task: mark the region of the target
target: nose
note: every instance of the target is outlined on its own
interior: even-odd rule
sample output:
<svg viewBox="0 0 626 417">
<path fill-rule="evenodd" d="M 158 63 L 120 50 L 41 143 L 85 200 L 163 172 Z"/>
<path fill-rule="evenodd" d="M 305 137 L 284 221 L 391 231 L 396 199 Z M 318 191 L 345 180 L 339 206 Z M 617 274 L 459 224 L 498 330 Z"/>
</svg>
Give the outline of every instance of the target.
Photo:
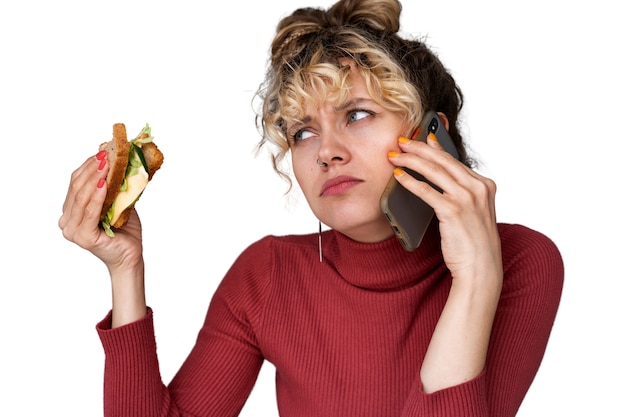
<svg viewBox="0 0 626 417">
<path fill-rule="evenodd" d="M 327 168 L 332 165 L 347 163 L 350 159 L 350 152 L 348 146 L 347 138 L 340 132 L 336 129 L 332 128 L 326 128 L 323 132 L 320 138 L 317 159 L 316 163 L 323 168 Z"/>
</svg>

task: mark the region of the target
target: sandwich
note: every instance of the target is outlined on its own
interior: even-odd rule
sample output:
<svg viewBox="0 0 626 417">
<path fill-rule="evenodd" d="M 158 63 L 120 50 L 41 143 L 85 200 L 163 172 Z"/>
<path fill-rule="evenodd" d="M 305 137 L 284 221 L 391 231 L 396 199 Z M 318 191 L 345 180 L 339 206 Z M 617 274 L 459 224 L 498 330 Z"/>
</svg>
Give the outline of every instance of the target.
<svg viewBox="0 0 626 417">
<path fill-rule="evenodd" d="M 118 229 L 124 226 L 128 220 L 132 209 L 156 171 L 160 168 L 163 162 L 163 154 L 153 142 L 150 125 L 146 124 L 136 138 L 129 141 L 127 137 L 125 125 L 121 123 L 113 124 L 113 140 L 101 144 L 99 150 L 106 150 L 109 164 L 109 171 L 107 175 L 107 192 L 101 214 L 101 225 L 108 236 L 115 237 L 114 229 Z"/>
</svg>

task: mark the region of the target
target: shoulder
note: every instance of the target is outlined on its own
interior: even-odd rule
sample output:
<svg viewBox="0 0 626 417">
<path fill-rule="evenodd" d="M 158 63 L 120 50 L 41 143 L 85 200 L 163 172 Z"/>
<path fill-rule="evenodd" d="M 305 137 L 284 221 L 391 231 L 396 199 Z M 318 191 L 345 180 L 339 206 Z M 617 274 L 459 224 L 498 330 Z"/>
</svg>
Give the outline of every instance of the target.
<svg viewBox="0 0 626 417">
<path fill-rule="evenodd" d="M 263 259 L 267 261 L 271 261 L 275 262 L 285 256 L 302 256 L 307 257 L 312 256 L 316 256 L 318 249 L 318 240 L 317 234 L 309 234 L 305 235 L 286 235 L 282 236 L 270 235 L 265 236 L 248 246 L 238 257 L 237 262 L 253 263 L 257 263 Z"/>
<path fill-rule="evenodd" d="M 562 258 L 559 250 L 555 243 L 547 236 L 540 232 L 519 224 L 508 224 L 502 223 L 498 225 L 500 234 L 504 259 L 515 257 L 524 257 L 533 256 L 539 261 L 541 260 L 556 264 L 562 264 Z"/>
<path fill-rule="evenodd" d="M 220 302 L 228 304 L 231 311 L 257 309 L 263 305 L 275 284 L 276 277 L 283 272 L 281 266 L 292 265 L 302 262 L 302 258 L 316 253 L 318 247 L 312 244 L 317 235 L 289 236 L 278 236 L 268 235 L 254 242 L 241 252 L 224 276 L 214 296 L 214 303 Z"/>
<path fill-rule="evenodd" d="M 231 267 L 228 275 L 236 275 L 239 277 L 269 277 L 274 273 L 277 266 L 283 264 L 283 260 L 288 259 L 293 262 L 304 257 L 310 257 L 317 256 L 317 235 L 289 235 L 283 236 L 267 235 L 254 242 L 241 252 Z"/>
<path fill-rule="evenodd" d="M 518 286 L 541 288 L 546 292 L 551 293 L 555 296 L 559 296 L 562 290 L 564 275 L 564 266 L 561 254 L 556 244 L 545 234 L 522 225 L 514 224 L 498 224 L 501 240 L 503 264 L 505 279 L 509 285 Z"/>
</svg>

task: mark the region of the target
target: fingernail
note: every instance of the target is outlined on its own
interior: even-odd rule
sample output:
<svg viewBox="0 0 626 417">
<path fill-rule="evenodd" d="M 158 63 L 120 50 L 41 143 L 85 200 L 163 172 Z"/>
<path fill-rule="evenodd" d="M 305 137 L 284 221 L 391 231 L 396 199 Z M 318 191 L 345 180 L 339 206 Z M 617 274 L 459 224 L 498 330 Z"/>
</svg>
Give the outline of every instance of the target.
<svg viewBox="0 0 626 417">
<path fill-rule="evenodd" d="M 402 136 L 400 138 L 399 136 L 398 142 L 402 144 L 408 144 L 410 141 L 410 139 Z"/>
<path fill-rule="evenodd" d="M 428 134 L 428 139 L 429 139 L 434 142 L 438 142 L 438 141 L 435 135 L 432 132 Z"/>
<path fill-rule="evenodd" d="M 98 168 L 99 171 L 104 169 L 104 168 L 106 165 L 106 160 L 104 159 L 100 161 Z"/>
<path fill-rule="evenodd" d="M 396 167 L 393 172 L 395 176 L 400 176 L 404 175 L 405 171 L 402 168 Z"/>
<path fill-rule="evenodd" d="M 393 158 L 397 157 L 400 153 L 395 151 L 391 151 L 387 153 L 389 158 Z"/>
<path fill-rule="evenodd" d="M 99 189 L 103 188 L 106 182 L 105 178 L 100 178 L 98 182 L 97 187 Z"/>
<path fill-rule="evenodd" d="M 108 153 L 104 150 L 102 150 L 96 154 L 96 159 L 100 161 L 104 159 L 107 154 Z"/>
</svg>

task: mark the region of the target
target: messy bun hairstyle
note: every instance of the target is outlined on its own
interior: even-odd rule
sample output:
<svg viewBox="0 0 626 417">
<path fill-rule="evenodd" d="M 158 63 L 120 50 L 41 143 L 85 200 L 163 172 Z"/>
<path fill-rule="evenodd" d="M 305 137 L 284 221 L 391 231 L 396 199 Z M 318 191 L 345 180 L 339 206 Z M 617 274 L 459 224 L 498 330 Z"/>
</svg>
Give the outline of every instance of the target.
<svg viewBox="0 0 626 417">
<path fill-rule="evenodd" d="M 280 21 L 271 48 L 271 54 L 265 79 L 256 93 L 262 104 L 257 120 L 262 135 L 259 148 L 269 142 L 276 146 L 272 156 L 273 168 L 290 183 L 289 177 L 278 167 L 290 147 L 287 126 L 292 122 L 302 117 L 305 103 L 310 100 L 340 99 L 350 90 L 347 81 L 350 70 L 338 62 L 343 58 L 351 58 L 365 80 L 369 95 L 384 108 L 403 113 L 409 126 L 417 126 L 424 112 L 431 109 L 445 113 L 450 123 L 449 132 L 458 150 L 462 162 L 471 166 L 457 123 L 463 103 L 463 97 L 453 78 L 432 51 L 420 41 L 399 37 L 401 5 L 397 0 L 340 0 L 327 10 L 316 8 L 300 8 Z"/>
</svg>

